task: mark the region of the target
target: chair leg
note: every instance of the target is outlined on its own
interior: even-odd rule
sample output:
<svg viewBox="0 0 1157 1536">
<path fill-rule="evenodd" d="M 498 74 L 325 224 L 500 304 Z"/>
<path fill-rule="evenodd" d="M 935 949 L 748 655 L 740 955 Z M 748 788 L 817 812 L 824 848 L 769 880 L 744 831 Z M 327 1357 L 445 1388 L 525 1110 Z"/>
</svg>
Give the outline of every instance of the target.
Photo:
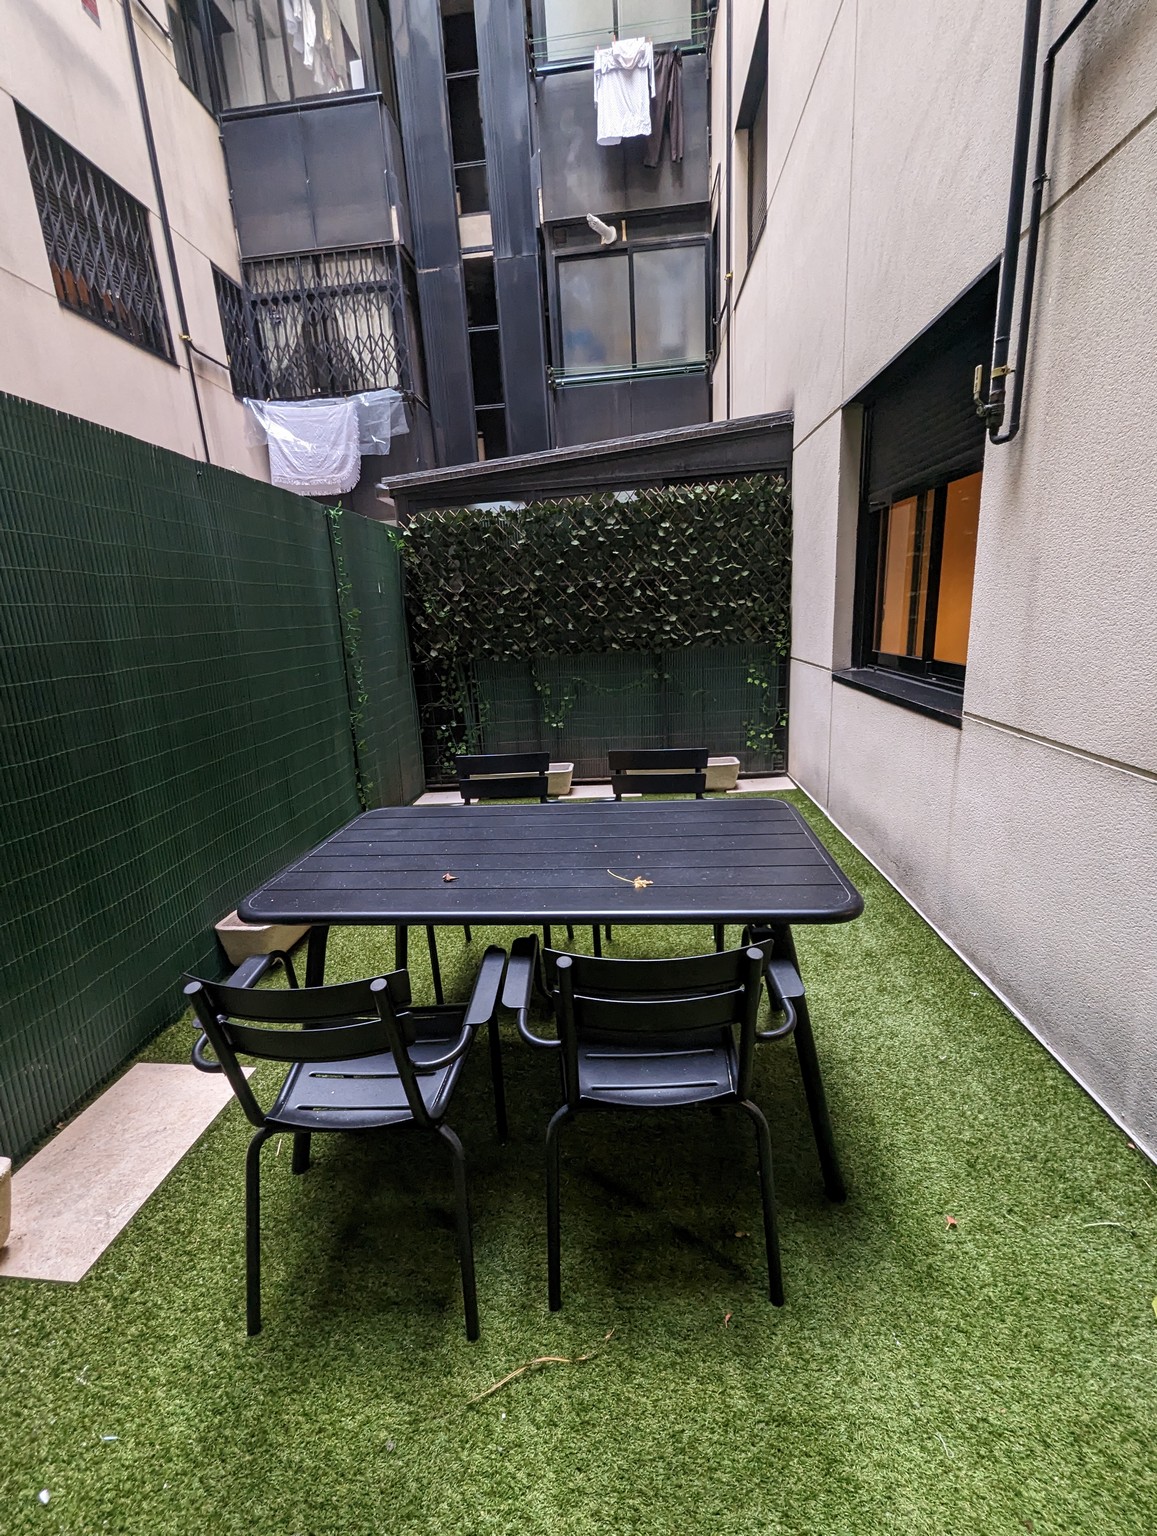
<svg viewBox="0 0 1157 1536">
<path fill-rule="evenodd" d="M 725 926 L 722 924 L 714 924 L 714 937 L 715 949 L 717 953 L 722 953 L 725 948 Z"/>
<path fill-rule="evenodd" d="M 574 940 L 574 929 L 573 925 L 568 923 L 566 926 L 568 944 L 573 946 Z"/>
<path fill-rule="evenodd" d="M 264 1127 L 257 1130 L 250 1142 L 246 1156 L 246 1271 L 247 1335 L 254 1336 L 261 1331 L 260 1234 L 260 1150 L 271 1133 Z"/>
<path fill-rule="evenodd" d="M 426 932 L 433 986 L 436 1003 L 440 1005 L 444 1003 L 444 997 L 439 962 L 435 929 L 432 925 L 426 925 Z"/>
<path fill-rule="evenodd" d="M 464 940 L 468 943 L 472 942 L 472 931 L 470 925 L 464 925 L 463 928 Z"/>
<path fill-rule="evenodd" d="M 611 923 L 604 925 L 604 934 L 606 942 L 608 943 L 612 942 L 613 935 Z"/>
<path fill-rule="evenodd" d="M 466 1176 L 466 1162 L 464 1149 L 460 1140 L 448 1126 L 442 1125 L 437 1128 L 439 1136 L 450 1146 L 454 1159 L 454 1170 L 458 1251 L 462 1282 L 467 1340 L 476 1341 L 480 1334 L 478 1313 L 470 1212 Z"/>
<path fill-rule="evenodd" d="M 771 1302 L 778 1307 L 785 1303 L 776 1219 L 771 1140 L 767 1122 L 759 1107 L 749 1100 L 740 1100 L 740 1107 L 752 1118 L 756 1129 L 766 1250 L 769 1278 L 769 1293 Z"/>
<path fill-rule="evenodd" d="M 548 949 L 553 949 L 552 936 L 552 927 L 544 924 L 542 928 L 544 947 Z"/>
<path fill-rule="evenodd" d="M 294 1133 L 291 1172 L 296 1175 L 304 1174 L 310 1168 L 311 1144 L 311 1134 L 307 1132 Z"/>
<path fill-rule="evenodd" d="M 491 1017 L 488 1025 L 489 1049 L 498 1139 L 503 1143 L 507 1142 L 509 1131 L 505 1095 L 499 1024 L 496 1014 Z"/>
<path fill-rule="evenodd" d="M 395 969 L 400 970 L 406 969 L 408 964 L 408 927 L 399 924 L 395 929 Z"/>
<path fill-rule="evenodd" d="M 596 924 L 592 928 L 592 934 L 593 952 L 596 957 L 602 957 L 601 932 L 600 926 Z"/>
<path fill-rule="evenodd" d="M 560 1196 L 559 1132 L 563 1123 L 571 1117 L 571 1110 L 564 1105 L 554 1115 L 548 1125 L 546 1138 L 547 1190 L 548 1288 L 549 1309 L 556 1312 L 561 1309 Z"/>
</svg>

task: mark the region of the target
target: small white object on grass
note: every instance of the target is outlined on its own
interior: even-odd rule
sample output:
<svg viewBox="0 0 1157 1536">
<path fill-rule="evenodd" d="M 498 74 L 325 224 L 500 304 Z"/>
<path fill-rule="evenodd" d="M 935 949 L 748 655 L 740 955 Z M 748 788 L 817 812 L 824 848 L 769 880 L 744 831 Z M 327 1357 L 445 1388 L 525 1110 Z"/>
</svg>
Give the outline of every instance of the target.
<svg viewBox="0 0 1157 1536">
<path fill-rule="evenodd" d="M 43 1505 L 47 1505 L 50 1500 L 50 1493 L 48 1489 L 42 1489 L 38 1496 L 39 1500 Z"/>
</svg>

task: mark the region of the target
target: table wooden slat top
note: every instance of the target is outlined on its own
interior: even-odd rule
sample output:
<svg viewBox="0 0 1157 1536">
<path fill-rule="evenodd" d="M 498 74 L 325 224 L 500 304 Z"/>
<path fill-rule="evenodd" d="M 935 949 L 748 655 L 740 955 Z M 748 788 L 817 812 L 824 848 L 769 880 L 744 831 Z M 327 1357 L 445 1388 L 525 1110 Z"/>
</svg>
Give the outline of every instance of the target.
<svg viewBox="0 0 1157 1536">
<path fill-rule="evenodd" d="M 650 923 L 741 922 L 765 917 L 786 924 L 848 921 L 862 912 L 862 898 L 794 807 L 781 800 L 694 801 L 539 804 L 379 808 L 362 814 L 256 890 L 238 906 L 245 921 L 332 924 L 488 924 L 572 922 Z M 652 883 L 636 889 L 635 876 Z"/>
</svg>

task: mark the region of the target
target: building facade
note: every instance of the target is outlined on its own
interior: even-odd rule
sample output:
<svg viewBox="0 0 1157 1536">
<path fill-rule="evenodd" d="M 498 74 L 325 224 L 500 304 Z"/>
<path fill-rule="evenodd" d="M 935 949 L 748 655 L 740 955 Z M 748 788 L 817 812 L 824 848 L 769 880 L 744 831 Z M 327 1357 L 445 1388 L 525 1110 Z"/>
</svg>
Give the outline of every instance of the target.
<svg viewBox="0 0 1157 1536">
<path fill-rule="evenodd" d="M 1096 5 L 1057 53 L 1020 432 L 994 443 L 972 397 L 991 401 L 993 345 L 1018 101 L 1026 5 L 929 6 L 905 0 L 734 0 L 720 14 L 713 44 L 713 193 L 721 210 L 719 350 L 712 376 L 716 417 L 792 408 L 794 536 L 790 772 L 1119 1120 L 1157 1152 L 1157 926 L 1150 897 L 1157 858 L 1157 527 L 1153 514 L 1157 268 L 1157 10 L 1145 0 Z M 1044 0 L 1034 69 L 1037 108 L 1047 50 L 1081 8 L 1072 0 Z M 1012 216 L 1023 286 L 1029 201 Z"/>
<path fill-rule="evenodd" d="M 378 477 L 709 420 L 711 348 L 707 49 L 710 17 L 684 0 L 634 10 L 628 0 L 405 0 L 113 0 L 3 0 L 10 44 L 0 65 L 0 165 L 10 212 L 0 242 L 0 310 L 19 339 L 0 365 L 0 388 L 252 474 L 267 473 L 239 402 L 244 397 L 294 401 L 393 388 L 405 398 L 408 429 L 383 459 L 367 459 L 354 504 L 370 505 Z M 597 143 L 593 51 L 624 31 L 644 31 L 664 63 L 679 113 L 655 146 L 639 135 L 608 146 Z"/>
</svg>

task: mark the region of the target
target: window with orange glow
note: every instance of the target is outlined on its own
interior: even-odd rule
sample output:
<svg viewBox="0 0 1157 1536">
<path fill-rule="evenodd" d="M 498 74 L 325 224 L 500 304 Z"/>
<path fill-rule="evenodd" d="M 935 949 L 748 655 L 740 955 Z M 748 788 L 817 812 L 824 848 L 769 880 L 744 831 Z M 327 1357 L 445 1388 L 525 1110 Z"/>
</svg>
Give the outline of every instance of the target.
<svg viewBox="0 0 1157 1536">
<path fill-rule="evenodd" d="M 962 680 L 967 659 L 973 580 L 976 555 L 982 475 L 980 471 L 910 494 L 874 510 L 877 525 L 875 610 L 871 644 L 875 664 L 952 681 Z"/>
</svg>

